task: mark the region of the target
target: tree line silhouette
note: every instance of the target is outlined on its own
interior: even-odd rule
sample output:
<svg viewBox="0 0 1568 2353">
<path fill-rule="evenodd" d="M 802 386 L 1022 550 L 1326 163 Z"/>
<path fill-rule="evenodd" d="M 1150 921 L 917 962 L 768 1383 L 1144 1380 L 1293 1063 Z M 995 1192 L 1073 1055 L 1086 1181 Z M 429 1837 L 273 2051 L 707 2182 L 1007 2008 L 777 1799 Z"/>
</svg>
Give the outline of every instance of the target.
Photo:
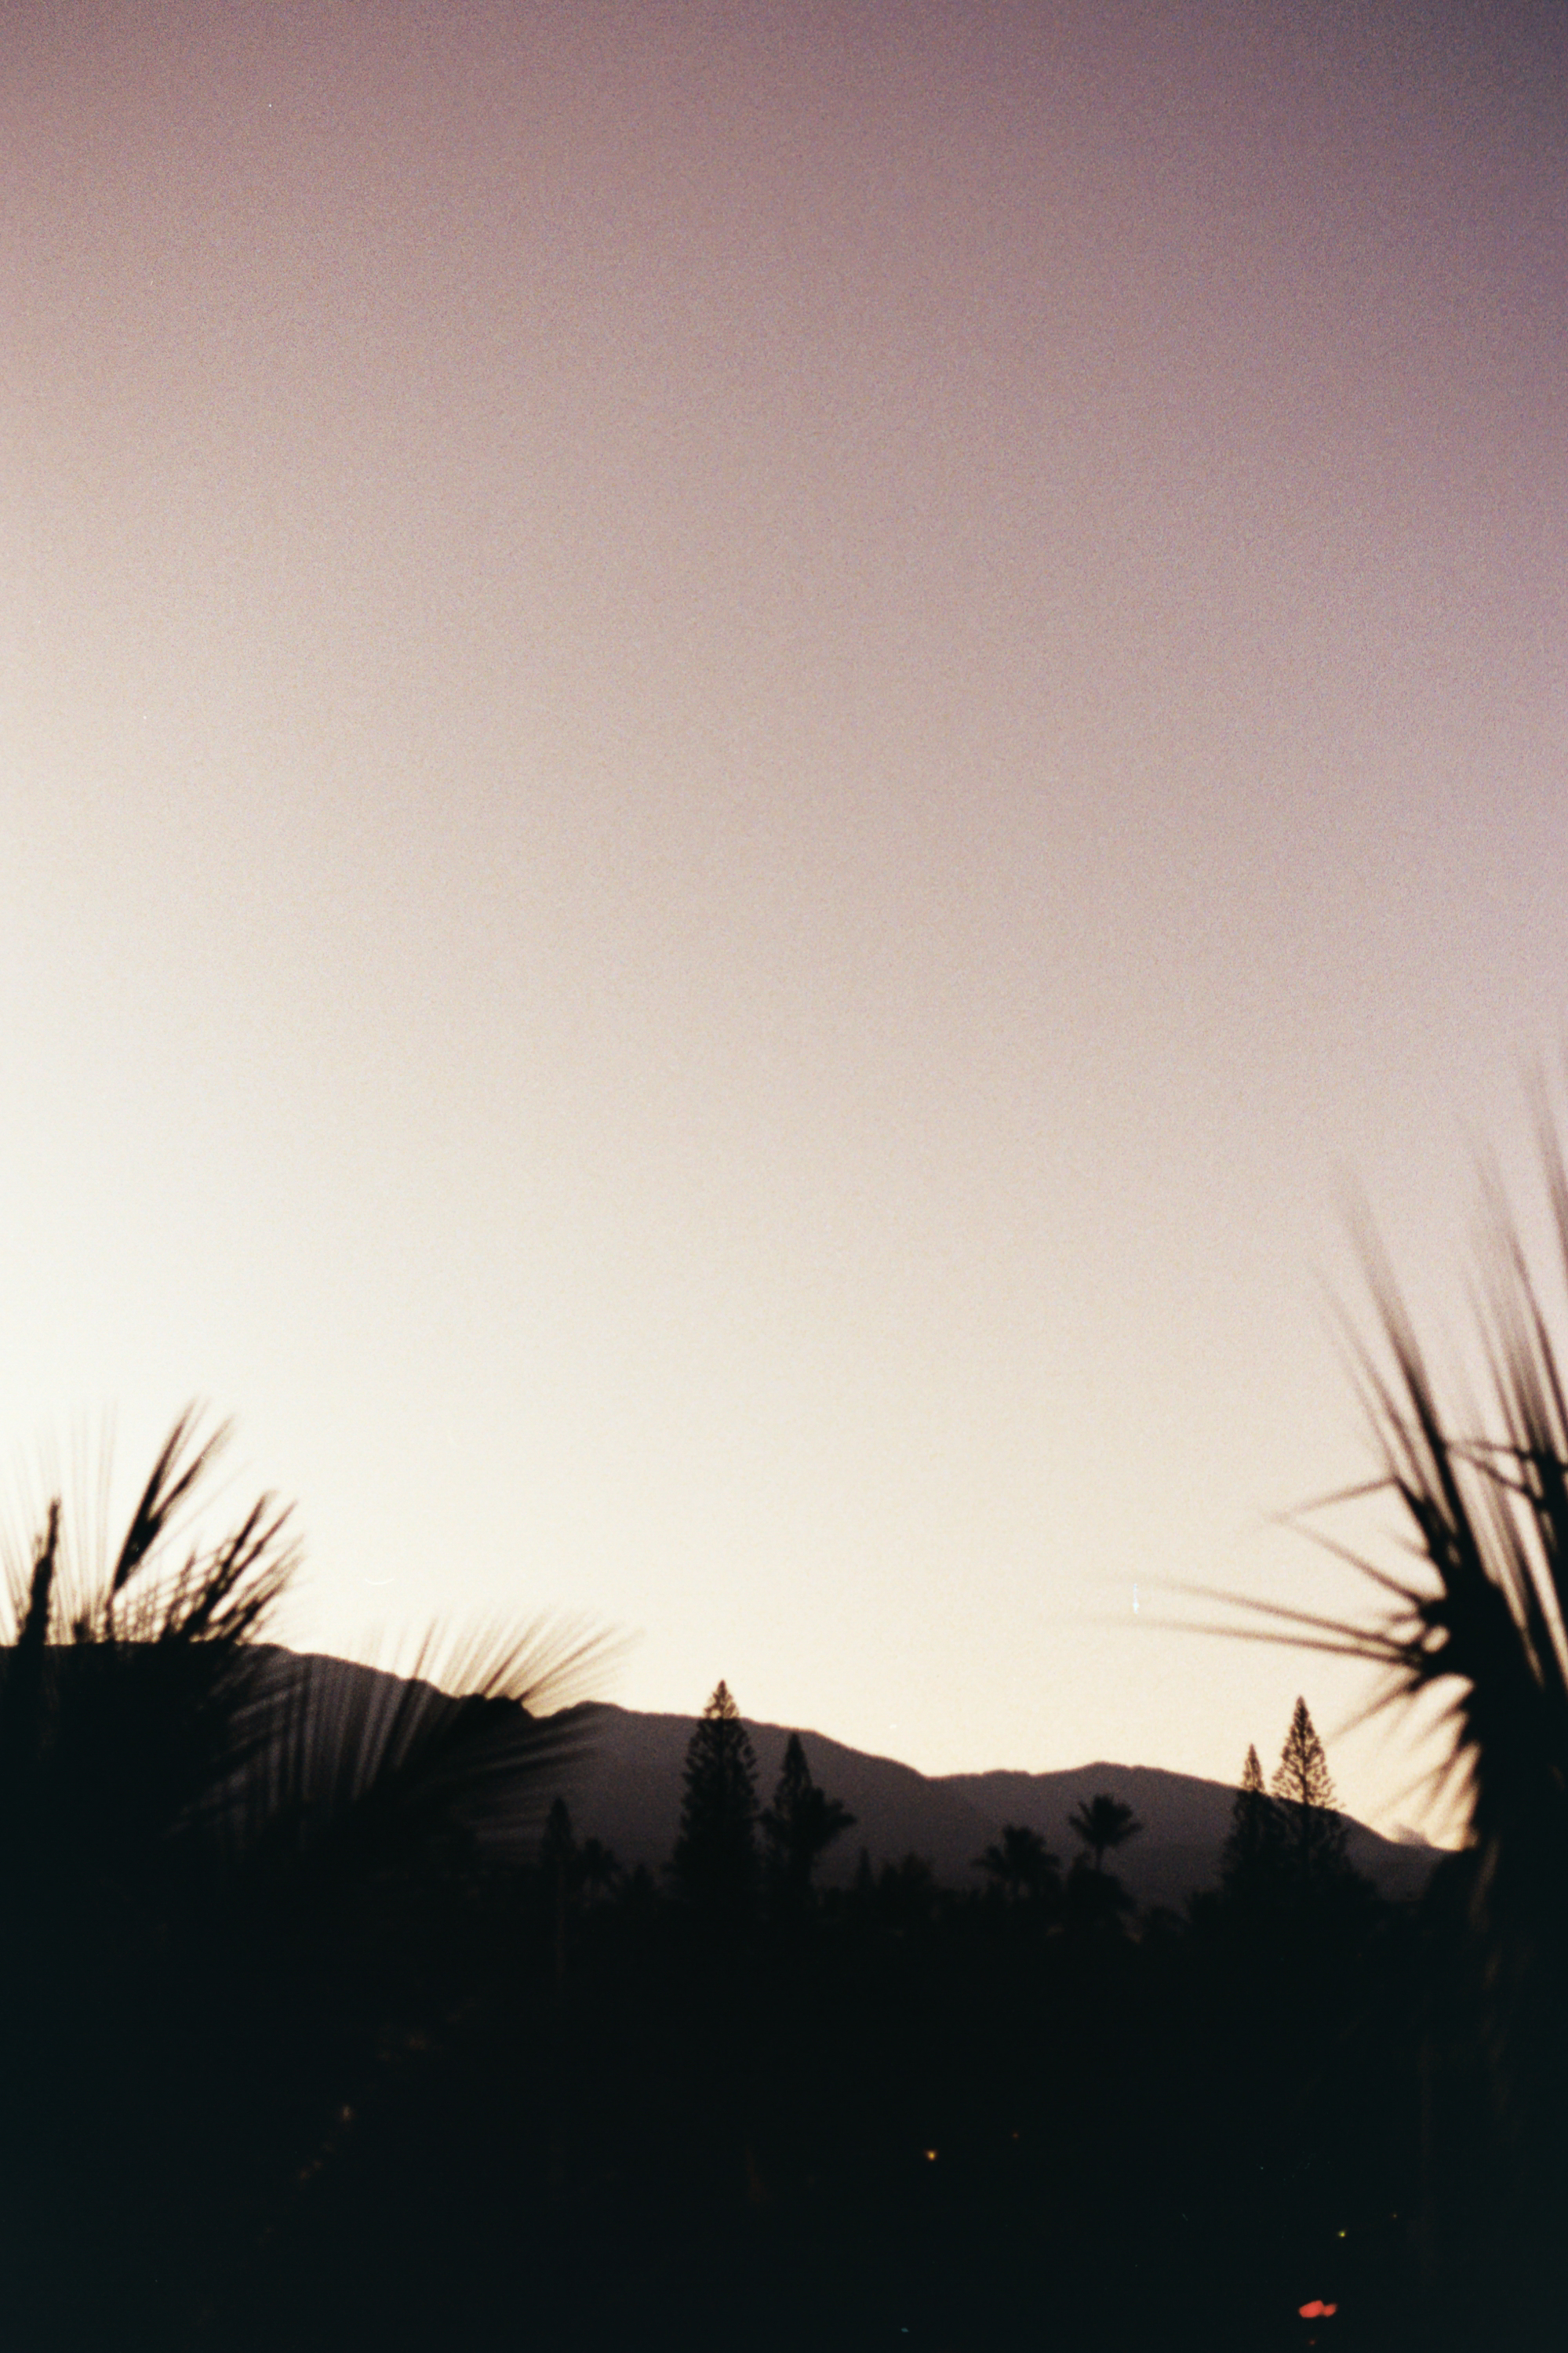
<svg viewBox="0 0 1568 2353">
<path fill-rule="evenodd" d="M 1176 2344 L 1188 2321 L 1159 2317 L 1204 2248 L 1202 2343 L 1322 2280 L 1317 2192 L 1296 2201 L 1284 2236 L 1232 2171 L 1214 1986 L 1229 1965 L 1235 1906 L 1139 1922 L 1107 1861 L 1139 1832 L 1108 1791 L 1076 1809 L 1067 1869 L 1016 1824 L 980 1858 L 980 1891 L 961 1894 L 916 1855 L 821 1892 L 821 1858 L 856 1827 L 793 1735 L 762 1804 L 750 1741 L 722 1683 L 693 1725 L 678 1833 L 665 1873 L 623 1872 L 601 1840 L 575 1835 L 560 1783 L 581 1719 L 546 1713 L 596 1648 L 571 1631 L 477 1645 L 450 1660 L 458 1697 L 418 1678 L 334 1677 L 332 1663 L 294 1659 L 263 1639 L 293 1564 L 285 1514 L 261 1500 L 214 1546 L 178 1537 L 216 1448 L 178 1423 L 105 1567 L 77 1553 L 55 1503 L 29 1557 L 13 1566 L 11 1641 L 0 1656 L 0 2258 L 10 2342 L 23 2348 L 423 2345 L 439 2329 L 492 2344 L 682 2344 L 715 2296 L 767 2299 L 751 2333 L 759 2345 L 999 2342 L 1037 2307 L 1048 2274 L 1063 2339 L 1114 2345 L 1159 2319 Z M 1311 2063 L 1353 2089 L 1327 2021 L 1342 2029 L 1353 1951 L 1395 1935 L 1374 1904 L 1342 1927 L 1342 2016 L 1331 2003 Z M 1258 2042 L 1300 2109 L 1301 2001 L 1287 2044 L 1261 2012 Z M 1274 2184 L 1300 2150 L 1268 2119 L 1243 2172 Z M 1356 2200 L 1333 2160 L 1319 2159 L 1335 2213 Z M 1187 2219 L 1178 2226 L 1166 2190 L 1179 2177 Z"/>
<path fill-rule="evenodd" d="M 570 1951 L 564 2001 L 578 2056 L 638 1989 L 638 2076 L 600 2095 L 600 2131 L 578 2159 L 602 2181 L 634 2176 L 635 2159 L 604 2154 L 664 2094 L 659 2172 L 686 2184 L 652 2247 L 624 2211 L 630 2277 L 656 2276 L 702 2218 L 705 2275 L 743 2295 L 789 2249 L 789 2281 L 769 2277 L 771 2343 L 1002 2345 L 1049 2318 L 1052 2342 L 1092 2346 L 1307 2344 L 1302 2306 L 1348 2326 L 1340 2342 L 1415 2345 L 1411 2235 L 1419 2168 L 1404 1997 L 1421 1936 L 1418 1906 L 1387 1905 L 1349 1864 L 1325 1756 L 1304 1701 L 1298 1704 L 1270 1795 L 1249 1750 L 1219 1886 L 1176 1914 L 1138 1914 L 1107 1862 L 1141 1831 L 1130 1806 L 1097 1791 L 1068 1818 L 1080 1851 L 1065 1870 L 1036 1830 L 1010 1822 L 976 1860 L 980 1887 L 945 1888 L 920 1857 L 861 1861 L 850 1885 L 816 1888 L 814 1864 L 855 1822 L 813 1779 L 801 1736 L 791 1734 L 771 1804 L 760 1805 L 754 1752 L 734 1697 L 721 1682 L 688 1743 L 679 1831 L 665 1871 L 622 1871 L 556 1806 L 541 1861 L 556 1856 Z M 596 2324 L 604 2339 L 647 2321 L 601 2281 Z M 593 1850 L 602 1863 L 595 1881 L 569 1858 Z"/>
<path fill-rule="evenodd" d="M 1369 1624 L 1275 1612 L 1283 1638 L 1379 1662 L 1395 1699 L 1446 1689 L 1470 1834 L 1417 1901 L 1388 1904 L 1350 1867 L 1324 1748 L 1299 1699 L 1272 1780 L 1248 1748 L 1217 1882 L 1175 1912 L 1136 1910 L 1110 1866 L 1139 1826 L 1109 1789 L 1075 1810 L 1067 1866 L 1026 1826 L 1004 1824 L 967 1892 L 942 1886 L 920 1857 L 861 1859 L 848 1887 L 819 1887 L 821 1859 L 856 1827 L 793 1735 L 766 1806 L 744 1721 L 722 1683 L 694 1725 L 669 1869 L 623 1871 L 559 1797 L 581 1718 L 561 1705 L 604 1653 L 581 1630 L 540 1627 L 428 1659 L 453 1690 L 293 1658 L 265 1639 L 294 1562 L 286 1515 L 263 1497 L 216 1544 L 180 1535 L 217 1445 L 181 1419 L 110 1558 L 96 1558 L 58 1497 L 7 1575 L 8 1621 L 0 1642 L 0 2265 L 6 2342 L 21 2353 L 425 2346 L 439 2335 L 492 2347 L 680 2346 L 739 2313 L 755 2348 L 1545 2348 L 1561 2341 L 1557 2250 L 1568 2062 L 1568 1405 L 1523 1252 L 1499 1216 L 1482 1292 L 1491 1423 L 1446 1415 L 1390 1281 L 1378 1275 L 1383 1349 L 1357 1358 L 1392 1496 L 1412 1527 L 1418 1567 L 1398 1577 L 1366 1561 L 1387 1614 Z M 1568 1268 L 1568 1176 L 1548 1146 L 1549 1191 Z"/>
</svg>

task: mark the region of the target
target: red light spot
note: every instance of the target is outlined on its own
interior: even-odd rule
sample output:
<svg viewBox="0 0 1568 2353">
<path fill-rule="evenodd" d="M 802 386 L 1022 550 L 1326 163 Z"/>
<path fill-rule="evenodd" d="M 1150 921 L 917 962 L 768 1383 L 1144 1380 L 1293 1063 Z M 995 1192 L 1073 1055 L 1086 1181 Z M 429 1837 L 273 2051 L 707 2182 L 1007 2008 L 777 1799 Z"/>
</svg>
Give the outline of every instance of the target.
<svg viewBox="0 0 1568 2353">
<path fill-rule="evenodd" d="M 1298 2308 L 1299 2316 L 1306 2319 L 1334 2316 L 1337 2312 L 1337 2304 L 1316 2298 Z"/>
</svg>

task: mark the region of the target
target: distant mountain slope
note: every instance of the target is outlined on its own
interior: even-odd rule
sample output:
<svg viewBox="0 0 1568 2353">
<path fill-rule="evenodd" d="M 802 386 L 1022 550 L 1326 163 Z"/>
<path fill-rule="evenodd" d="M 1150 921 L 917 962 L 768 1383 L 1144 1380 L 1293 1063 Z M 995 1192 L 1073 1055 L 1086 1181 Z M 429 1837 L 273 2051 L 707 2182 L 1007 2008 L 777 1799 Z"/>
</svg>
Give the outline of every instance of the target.
<svg viewBox="0 0 1568 2353">
<path fill-rule="evenodd" d="M 1190 1891 L 1215 1883 L 1235 1791 L 1224 1785 L 1157 1768 L 1098 1763 L 1055 1773 L 991 1772 L 928 1778 L 899 1761 L 868 1755 L 802 1728 L 812 1778 L 854 1813 L 857 1824 L 830 1849 L 818 1875 L 825 1884 L 847 1884 L 863 1845 L 875 1867 L 914 1852 L 927 1861 L 943 1883 L 961 1888 L 981 1883 L 975 1860 L 1008 1821 L 1037 1829 L 1065 1865 L 1077 1849 L 1066 1820 L 1076 1804 L 1103 1789 L 1131 1804 L 1144 1829 L 1115 1857 L 1115 1868 L 1138 1904 L 1180 1906 Z M 551 1768 L 540 1786 L 541 1808 L 556 1793 L 567 1798 L 577 1834 L 600 1837 L 623 1864 L 662 1871 L 675 1843 L 683 1791 L 683 1768 L 694 1719 L 588 1702 L 553 1720 L 584 1735 L 583 1753 Z M 1389 1896 L 1417 1894 L 1438 1855 L 1430 1846 L 1391 1842 L 1352 1820 L 1348 1831 L 1351 1858 Z M 757 1756 L 758 1799 L 766 1804 L 779 1773 L 789 1727 L 747 1722 Z M 322 1658 L 316 1662 L 324 1689 L 374 1685 L 382 1706 L 394 1697 L 397 1676 L 346 1662 Z"/>
</svg>

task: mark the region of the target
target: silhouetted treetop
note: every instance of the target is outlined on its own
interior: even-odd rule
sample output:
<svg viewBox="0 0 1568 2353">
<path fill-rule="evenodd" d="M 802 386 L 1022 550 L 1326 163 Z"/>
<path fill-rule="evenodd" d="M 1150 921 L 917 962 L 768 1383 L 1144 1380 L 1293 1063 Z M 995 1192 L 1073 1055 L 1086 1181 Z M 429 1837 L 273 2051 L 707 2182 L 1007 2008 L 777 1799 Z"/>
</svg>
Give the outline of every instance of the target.
<svg viewBox="0 0 1568 2353">
<path fill-rule="evenodd" d="M 1046 1848 L 1042 1835 L 1026 1826 L 1004 1824 L 1000 1841 L 988 1845 L 976 1862 L 1007 1899 L 1039 1898 L 1059 1887 L 1059 1860 Z"/>
<path fill-rule="evenodd" d="M 1345 1829 L 1337 1809 L 1336 1796 L 1321 1741 L 1314 1727 L 1304 1699 L 1298 1696 L 1273 1781 L 1273 1796 L 1282 1810 L 1292 1873 L 1303 1891 L 1344 1873 L 1347 1867 Z"/>
<path fill-rule="evenodd" d="M 704 1710 L 689 1741 L 683 1774 L 684 1792 L 673 1869 L 683 1894 L 705 1909 L 733 1913 L 745 1909 L 754 1892 L 757 1855 L 755 1834 L 758 1816 L 755 1754 L 734 1700 L 722 1679 Z"/>
<path fill-rule="evenodd" d="M 1291 1804 L 1336 1810 L 1337 1799 L 1321 1740 L 1316 1732 L 1303 1697 L 1298 1696 L 1291 1723 L 1273 1779 L 1273 1790 L 1275 1797 Z"/>
<path fill-rule="evenodd" d="M 1094 1858 L 1094 1868 L 1097 1873 L 1102 1868 L 1104 1852 L 1116 1850 L 1142 1831 L 1131 1807 L 1107 1793 L 1097 1793 L 1090 1800 L 1078 1806 L 1070 1816 L 1070 1826 Z"/>
<path fill-rule="evenodd" d="M 855 1818 L 839 1800 L 830 1799 L 812 1780 L 800 1735 L 791 1733 L 771 1805 L 761 1816 L 761 1825 L 768 1846 L 769 1873 L 776 1895 L 787 1902 L 803 1903 L 810 1894 L 811 1875 L 817 1860 L 832 1842 L 854 1824 Z"/>
<path fill-rule="evenodd" d="M 1260 1899 L 1277 1878 L 1282 1834 L 1281 1816 L 1265 1788 L 1255 1745 L 1249 1746 L 1222 1858 L 1221 1879 L 1228 1894 L 1248 1900 Z"/>
</svg>

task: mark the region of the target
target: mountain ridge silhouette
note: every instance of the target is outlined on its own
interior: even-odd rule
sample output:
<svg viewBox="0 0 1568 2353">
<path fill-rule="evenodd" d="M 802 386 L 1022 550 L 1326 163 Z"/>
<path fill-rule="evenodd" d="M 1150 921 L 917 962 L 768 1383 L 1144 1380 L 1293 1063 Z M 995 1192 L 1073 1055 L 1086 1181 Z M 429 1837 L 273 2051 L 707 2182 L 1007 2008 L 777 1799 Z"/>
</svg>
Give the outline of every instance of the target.
<svg viewBox="0 0 1568 2353">
<path fill-rule="evenodd" d="M 1075 1808 L 1102 1790 L 1130 1803 L 1143 1828 L 1115 1857 L 1116 1873 L 1139 1905 L 1180 1908 L 1190 1893 L 1216 1884 L 1236 1788 L 1165 1768 L 1101 1761 L 1038 1774 L 1011 1768 L 928 1777 L 908 1764 L 858 1750 L 811 1729 L 745 1719 L 757 1757 L 758 1802 L 769 1799 L 791 1731 L 799 1730 L 813 1778 L 856 1816 L 856 1823 L 822 1857 L 817 1874 L 821 1885 L 847 1885 L 863 1846 L 875 1870 L 916 1853 L 929 1863 L 939 1883 L 960 1889 L 984 1884 L 977 1859 L 1008 1822 L 1036 1829 L 1065 1866 L 1079 1848 L 1067 1819 Z M 585 1737 L 582 1755 L 551 1768 L 542 1781 L 541 1799 L 565 1798 L 577 1835 L 602 1839 L 623 1865 L 661 1872 L 673 1852 L 679 1822 L 684 1759 L 695 1716 L 627 1709 L 608 1702 L 584 1701 L 546 1719 L 560 1727 L 580 1726 Z M 1387 1839 L 1345 1814 L 1349 1859 L 1391 1899 L 1418 1894 L 1444 1851 L 1421 1841 Z M 417 1678 L 313 1653 L 322 1673 L 406 1683 Z"/>
</svg>

